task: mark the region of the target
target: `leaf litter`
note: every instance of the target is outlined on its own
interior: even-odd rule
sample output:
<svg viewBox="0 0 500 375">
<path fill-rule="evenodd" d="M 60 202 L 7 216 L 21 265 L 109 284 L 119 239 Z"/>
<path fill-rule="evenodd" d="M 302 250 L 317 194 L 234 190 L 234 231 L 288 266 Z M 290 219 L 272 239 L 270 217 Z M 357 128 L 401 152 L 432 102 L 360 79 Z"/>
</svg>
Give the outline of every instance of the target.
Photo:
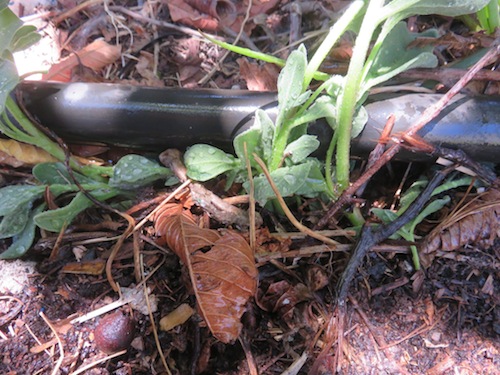
<svg viewBox="0 0 500 375">
<path fill-rule="evenodd" d="M 159 336 L 162 348 L 179 373 L 247 373 L 248 357 L 237 343 L 225 345 L 216 342 L 204 327 L 205 323 L 222 342 L 234 342 L 237 337 L 247 340 L 260 373 L 278 374 L 288 369 L 294 360 L 314 357 L 324 346 L 329 333 L 317 340 L 324 328 L 337 283 L 348 259 L 345 253 L 316 248 L 305 238 L 284 239 L 257 232 L 258 253 L 279 255 L 259 265 L 259 286 L 255 269 L 250 267 L 249 256 L 243 273 L 239 256 L 252 253 L 243 237 L 229 229 L 216 230 L 206 224 L 210 221 L 196 206 L 185 204 L 181 211 L 177 204 L 173 212 L 157 214 L 156 227 L 173 227 L 173 233 L 158 231 L 183 263 L 183 269 L 169 250 L 152 241 L 153 228 L 145 228 L 145 235 L 126 243 L 113 266 L 119 284 L 132 287 L 138 282 L 130 271 L 134 266 L 134 255 L 140 250 L 148 284 L 160 298 L 159 312 L 153 316 L 158 320 L 185 303 L 198 307 L 201 318 L 194 315 L 185 323 Z M 466 208 L 459 221 L 455 215 L 426 239 L 427 248 L 430 256 L 422 291 L 415 295 L 405 282 L 395 289 L 388 288 L 403 276 L 412 276 L 407 244 L 389 243 L 368 255 L 351 294 L 359 303 L 351 315 L 344 348 L 348 360 L 344 373 L 363 374 L 370 371 L 400 373 L 440 373 L 467 368 L 484 373 L 497 374 L 500 352 L 498 342 L 500 314 L 498 310 L 498 248 L 495 201 L 498 193 L 490 192 Z M 28 353 L 27 348 L 36 346 L 34 338 L 23 336 L 29 326 L 39 341 L 51 343 L 52 335 L 40 322 L 37 311 L 43 308 L 52 321 L 65 320 L 69 316 L 108 304 L 114 299 L 102 277 L 82 274 L 63 274 L 59 272 L 74 259 L 73 245 L 83 246 L 85 258 L 105 260 L 111 250 L 109 238 L 120 234 L 118 227 L 103 225 L 110 216 L 91 208 L 75 222 L 63 236 L 46 236 L 33 248 L 35 259 L 42 259 L 36 271 L 44 277 L 32 277 L 33 284 L 26 285 L 21 298 L 30 307 L 0 327 L 2 335 L 9 331 L 8 339 L 0 342 L 3 371 L 21 366 L 31 372 L 50 373 L 55 361 L 42 353 Z M 181 52 L 160 41 L 160 55 L 151 48 L 125 82 L 117 78 L 120 67 L 117 56 L 94 68 L 93 74 L 107 74 L 111 81 L 136 84 L 139 80 L 157 85 L 176 86 L 179 65 L 169 63 L 185 59 Z M 140 327 L 128 355 L 94 367 L 95 373 L 118 373 L 133 365 L 135 373 L 150 373 L 150 366 L 162 369 L 151 332 L 151 324 L 138 314 Z M 246 300 L 236 305 L 242 308 L 233 314 L 224 309 L 224 319 L 230 316 L 233 332 L 223 328 L 215 313 L 215 300 L 195 298 L 199 281 L 199 293 L 215 289 L 219 298 L 223 293 L 217 287 L 233 291 L 234 283 L 219 283 L 220 264 L 234 256 L 228 268 L 246 275 Z M 103 357 L 93 348 L 91 331 L 96 322 L 91 321 L 85 325 L 71 327 L 63 338 L 68 357 L 64 369 L 67 373 Z M 247 35 L 268 35 L 268 48 L 277 48 L 286 45 L 279 33 L 288 28 L 286 7 L 279 3 L 254 1 L 255 6 L 272 5 L 269 9 L 256 11 L 266 17 L 263 23 L 255 14 Z M 196 86 L 196 81 L 215 65 L 219 54 L 205 43 L 196 41 L 197 48 L 188 49 L 198 75 L 183 73 L 181 83 Z M 144 41 L 153 40 L 156 30 L 140 20 L 136 12 L 126 25 L 133 31 L 134 41 L 125 29 L 121 29 L 121 54 L 139 50 Z M 246 79 L 235 60 L 228 60 L 209 84 L 220 87 L 247 86 L 246 80 L 255 80 L 256 72 Z M 103 5 L 89 3 L 89 7 L 67 18 L 60 18 L 62 31 L 78 35 L 78 26 L 85 26 L 89 19 L 103 14 Z M 394 179 L 381 177 L 370 184 L 369 193 L 374 198 L 365 200 L 366 205 L 390 199 L 399 181 L 397 172 Z M 115 47 L 116 30 L 109 21 L 78 42 L 91 47 L 95 35 L 102 35 L 108 46 Z M 322 211 L 313 200 L 305 202 L 300 212 L 304 221 L 314 224 Z M 153 20 L 168 20 L 164 5 L 152 5 L 144 11 Z M 265 213 L 268 226 L 286 231 L 291 229 L 272 213 Z M 76 63 L 64 71 L 66 79 L 82 79 L 80 62 Z M 156 199 L 156 190 L 142 189 L 135 202 L 145 202 Z M 311 13 L 304 12 L 304 25 L 311 23 L 318 29 L 319 14 L 313 7 Z M 198 265 L 216 264 L 202 281 Z M 55 259 L 48 260 L 50 249 L 57 242 L 60 249 Z M 22 182 L 18 177 L 4 173 L 7 185 Z M 0 311 L 6 315 L 12 306 L 0 299 Z M 215 16 L 206 13 L 219 31 L 224 32 Z M 464 244 L 470 246 L 464 258 L 458 252 Z M 118 8 L 110 8 L 112 17 L 123 16 Z M 247 82 L 248 86 L 267 87 L 265 82 Z M 354 243 L 349 235 L 340 239 L 346 245 Z M 374 295 L 372 290 L 385 287 L 388 292 Z M 298 373 L 308 373 L 312 359 Z M 62 6 L 69 10 L 71 2 L 61 1 Z M 148 74 L 156 65 L 160 74 Z M 193 12 L 187 14 L 192 20 L 199 16 Z M 300 254 L 308 248 L 313 250 L 306 256 Z M 90 52 L 90 61 L 99 59 Z M 342 216 L 334 219 L 343 225 Z M 86 230 L 91 223 L 95 232 Z M 60 15 L 67 9 L 56 9 Z M 332 9 L 339 5 L 333 0 Z M 479 250 L 481 240 L 485 246 Z"/>
</svg>

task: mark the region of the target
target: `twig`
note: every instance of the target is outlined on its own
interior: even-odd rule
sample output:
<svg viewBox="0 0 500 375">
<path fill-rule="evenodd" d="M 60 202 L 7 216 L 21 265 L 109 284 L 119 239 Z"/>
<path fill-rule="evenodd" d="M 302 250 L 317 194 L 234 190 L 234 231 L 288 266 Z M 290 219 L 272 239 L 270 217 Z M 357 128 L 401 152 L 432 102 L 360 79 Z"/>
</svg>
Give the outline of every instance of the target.
<svg viewBox="0 0 500 375">
<path fill-rule="evenodd" d="M 415 217 L 421 210 L 423 206 L 431 196 L 434 190 L 452 170 L 452 167 L 436 172 L 425 188 L 415 201 L 410 205 L 406 211 L 393 221 L 387 224 L 382 225 L 375 230 L 370 225 L 365 225 L 362 230 L 361 234 L 348 264 L 345 269 L 339 282 L 338 289 L 339 290 L 337 299 L 339 305 L 344 305 L 350 285 L 358 268 L 361 264 L 365 256 L 370 248 L 381 242 L 389 237 Z"/>
<path fill-rule="evenodd" d="M 255 255 L 256 233 L 256 221 L 255 223 L 256 215 L 256 205 L 254 193 L 254 181 L 251 168 L 250 159 L 248 156 L 247 144 L 245 141 L 244 145 L 244 149 L 247 173 L 249 184 L 249 219 L 250 223 L 249 232 L 250 246 Z"/>
<path fill-rule="evenodd" d="M 231 51 L 227 50 L 224 54 L 220 60 L 218 60 L 216 65 L 212 68 L 210 72 L 205 75 L 197 84 L 203 85 L 207 83 L 212 77 L 220 68 L 225 59 L 228 57 Z M 245 25 L 249 18 L 252 5 L 253 1 L 249 0 L 244 19 L 241 24 L 239 32 L 236 37 L 232 44 L 236 45 L 242 36 L 243 34 Z"/>
<path fill-rule="evenodd" d="M 104 2 L 104 0 L 88 0 L 84 2 L 79 4 L 56 17 L 55 17 L 51 20 L 53 24 L 58 25 L 58 24 L 66 19 L 71 17 L 77 13 L 93 5 L 96 5 Z"/>
<path fill-rule="evenodd" d="M 151 308 L 148 292 L 146 284 L 144 282 L 143 286 L 143 290 L 146 302 L 148 309 L 149 316 L 152 327 L 152 330 L 158 352 L 160 356 L 163 365 L 168 375 L 172 375 L 172 374 L 169 368 L 164 354 L 161 345 L 158 334 L 157 329 L 154 318 Z M 141 270 L 142 272 L 142 267 Z"/>
<path fill-rule="evenodd" d="M 64 358 L 64 351 L 63 347 L 62 342 L 57 332 L 53 326 L 42 311 L 40 311 L 39 314 L 40 316 L 45 322 L 49 327 L 52 332 L 55 336 L 56 337 L 59 348 L 59 350 L 60 356 L 53 369 L 51 375 L 55 375 L 58 374 Z"/>
<path fill-rule="evenodd" d="M 118 352 L 117 352 L 102 358 L 96 361 L 84 366 L 80 368 L 76 371 L 71 373 L 70 375 L 77 375 L 82 374 L 89 370 L 93 367 L 98 365 L 98 364 L 102 363 L 126 353 L 127 351 L 128 350 L 123 350 Z"/>
<path fill-rule="evenodd" d="M 391 146 L 375 163 L 370 169 L 366 170 L 363 175 L 346 189 L 338 200 L 333 203 L 326 214 L 319 220 L 314 229 L 322 229 L 335 214 L 365 182 L 369 179 L 400 151 L 402 142 L 411 138 L 428 123 L 435 118 L 457 93 L 459 93 L 474 76 L 479 71 L 485 66 L 491 63 L 500 52 L 499 40 L 496 40 L 493 47 L 445 94 L 433 105 L 423 112 L 419 119 L 399 138 L 398 142 Z"/>
<path fill-rule="evenodd" d="M 220 222 L 226 224 L 234 224 L 241 227 L 250 227 L 249 218 L 245 211 L 226 202 L 215 194 L 207 189 L 202 185 L 198 183 L 191 183 L 190 186 L 191 195 L 195 203 L 206 211 L 211 217 Z M 182 182 L 187 180 L 186 168 L 181 159 L 181 154 L 179 150 L 175 149 L 168 149 L 160 154 L 159 158 L 161 162 L 172 170 L 178 179 Z M 260 226 L 263 220 L 256 214 L 256 225 Z"/>
<path fill-rule="evenodd" d="M 134 227 L 134 231 L 138 230 L 148 221 L 160 210 L 169 202 L 180 192 L 185 188 L 192 182 L 188 179 L 185 181 L 171 193 L 151 212 Z"/>
<path fill-rule="evenodd" d="M 293 214 L 288 207 L 285 202 L 268 171 L 266 165 L 258 155 L 253 154 L 255 160 L 261 168 L 272 189 L 275 194 L 278 201 L 285 214 L 289 220 L 299 231 L 303 232 L 312 237 L 329 245 L 336 247 L 339 243 L 314 231 L 303 225 L 295 218 Z"/>
</svg>

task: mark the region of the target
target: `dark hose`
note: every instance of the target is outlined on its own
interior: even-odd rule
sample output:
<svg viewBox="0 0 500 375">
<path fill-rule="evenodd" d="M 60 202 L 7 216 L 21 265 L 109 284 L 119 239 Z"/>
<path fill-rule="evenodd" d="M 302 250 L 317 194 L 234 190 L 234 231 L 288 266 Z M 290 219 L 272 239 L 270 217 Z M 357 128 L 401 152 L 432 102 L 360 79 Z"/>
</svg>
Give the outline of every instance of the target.
<svg viewBox="0 0 500 375">
<path fill-rule="evenodd" d="M 77 83 L 23 82 L 20 87 L 26 107 L 46 126 L 68 141 L 83 143 L 94 142 L 125 146 L 150 151 L 160 151 L 169 147 L 184 148 L 197 143 L 210 143 L 230 151 L 232 137 L 252 125 L 252 117 L 256 109 L 262 108 L 272 113 L 276 106 L 276 94 L 229 90 L 197 90 L 148 88 L 113 84 Z M 497 162 L 500 149 L 500 98 L 488 96 L 475 97 L 457 96 L 452 104 L 435 120 L 427 125 L 419 134 L 430 143 L 463 150 L 476 160 Z M 388 116 L 393 112 L 397 119 L 394 132 L 401 132 L 410 126 L 426 108 L 439 99 L 440 95 L 418 94 L 408 94 L 366 105 L 370 118 L 362 134 L 352 142 L 353 154 L 364 155 L 373 149 Z M 323 145 L 328 145 L 332 131 L 326 123 L 319 122 L 311 126 L 310 132 L 317 135 Z M 406 158 L 419 158 L 415 155 L 404 154 Z"/>
</svg>

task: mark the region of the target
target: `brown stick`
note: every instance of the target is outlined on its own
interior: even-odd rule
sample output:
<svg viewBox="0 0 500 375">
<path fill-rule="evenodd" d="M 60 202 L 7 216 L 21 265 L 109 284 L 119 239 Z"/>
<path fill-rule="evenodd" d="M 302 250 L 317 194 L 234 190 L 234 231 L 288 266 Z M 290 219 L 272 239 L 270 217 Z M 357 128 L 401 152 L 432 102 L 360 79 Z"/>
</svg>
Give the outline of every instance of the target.
<svg viewBox="0 0 500 375">
<path fill-rule="evenodd" d="M 478 71 L 495 60 L 500 52 L 500 40 L 497 39 L 490 50 L 445 94 L 433 105 L 425 110 L 416 123 L 415 123 L 400 137 L 395 141 L 399 142 L 393 145 L 356 181 L 346 189 L 338 200 L 333 203 L 326 214 L 320 220 L 315 227 L 315 229 L 323 228 L 335 214 L 365 182 L 369 179 L 400 151 L 403 140 L 411 138 L 428 123 L 440 114 L 444 107 L 446 107 L 454 96 L 460 92 L 472 79 Z"/>
</svg>

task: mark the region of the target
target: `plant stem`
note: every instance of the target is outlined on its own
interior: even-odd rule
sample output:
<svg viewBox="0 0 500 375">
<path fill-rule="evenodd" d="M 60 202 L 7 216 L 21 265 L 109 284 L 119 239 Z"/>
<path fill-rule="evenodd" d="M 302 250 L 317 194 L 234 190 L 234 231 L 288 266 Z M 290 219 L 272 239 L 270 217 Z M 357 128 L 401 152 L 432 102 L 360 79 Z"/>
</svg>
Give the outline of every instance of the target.
<svg viewBox="0 0 500 375">
<path fill-rule="evenodd" d="M 352 122 L 357 102 L 358 93 L 362 79 L 361 75 L 369 46 L 372 36 L 378 24 L 374 19 L 374 15 L 384 6 L 384 0 L 373 0 L 369 2 L 355 45 L 353 49 L 353 53 L 346 77 L 344 89 L 338 100 L 338 126 L 337 130 L 338 134 L 336 158 L 337 176 L 337 181 L 340 191 L 345 190 L 349 184 L 349 166 L 350 144 Z M 331 164 L 331 160 L 327 159 L 326 162 Z"/>
<path fill-rule="evenodd" d="M 348 8 L 340 18 L 333 24 L 324 40 L 311 59 L 306 69 L 304 80 L 303 89 L 305 91 L 314 77 L 314 75 L 334 45 L 350 25 L 355 17 L 360 13 L 364 6 L 364 1 L 355 0 Z"/>
<path fill-rule="evenodd" d="M 65 161 L 65 153 L 61 148 L 38 129 L 21 110 L 15 101 L 10 97 L 8 97 L 5 104 L 6 113 L 9 113 L 16 121 L 19 125 L 21 129 L 17 129 L 15 123 L 8 131 L 4 132 L 11 138 L 18 141 L 32 144 L 46 151 L 60 161 Z M 71 158 L 70 160 L 70 164 L 73 169 L 80 172 L 82 167 L 78 162 Z"/>
</svg>

